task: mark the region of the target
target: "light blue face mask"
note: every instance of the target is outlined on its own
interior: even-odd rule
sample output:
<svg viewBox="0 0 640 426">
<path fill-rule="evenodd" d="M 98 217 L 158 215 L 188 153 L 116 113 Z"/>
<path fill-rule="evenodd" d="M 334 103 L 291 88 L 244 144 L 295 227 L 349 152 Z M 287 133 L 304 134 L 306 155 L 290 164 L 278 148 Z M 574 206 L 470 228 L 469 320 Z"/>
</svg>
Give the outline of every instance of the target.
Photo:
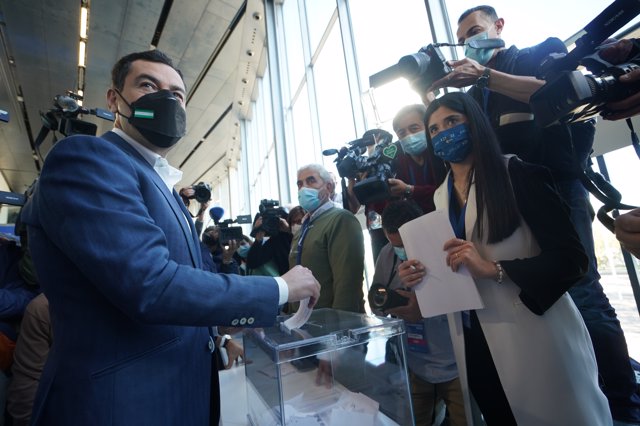
<svg viewBox="0 0 640 426">
<path fill-rule="evenodd" d="M 246 259 L 251 246 L 247 244 L 248 245 L 241 245 L 237 250 L 238 255 L 244 259 Z"/>
<path fill-rule="evenodd" d="M 481 65 L 486 65 L 491 59 L 496 49 L 496 48 L 487 49 L 485 48 L 473 48 L 469 47 L 468 43 L 473 40 L 484 40 L 489 39 L 488 31 L 485 31 L 474 35 L 465 40 L 465 56 L 470 59 L 474 60 Z"/>
<path fill-rule="evenodd" d="M 319 190 L 313 188 L 303 187 L 298 191 L 298 200 L 300 205 L 306 210 L 310 212 L 315 211 L 320 205 L 321 201 L 319 197 Z"/>
<path fill-rule="evenodd" d="M 405 261 L 408 259 L 406 252 L 404 247 L 399 247 L 393 246 L 393 250 L 400 260 Z"/>
<path fill-rule="evenodd" d="M 424 152 L 427 147 L 426 133 L 424 130 L 407 136 L 401 140 L 401 145 L 406 154 L 413 155 L 419 155 Z"/>
</svg>

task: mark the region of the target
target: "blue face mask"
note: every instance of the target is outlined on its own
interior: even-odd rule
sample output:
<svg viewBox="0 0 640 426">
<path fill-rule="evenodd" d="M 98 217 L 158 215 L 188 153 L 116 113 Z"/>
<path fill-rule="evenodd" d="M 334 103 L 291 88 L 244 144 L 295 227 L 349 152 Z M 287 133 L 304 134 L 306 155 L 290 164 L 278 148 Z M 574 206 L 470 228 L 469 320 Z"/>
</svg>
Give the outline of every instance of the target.
<svg viewBox="0 0 640 426">
<path fill-rule="evenodd" d="M 317 209 L 320 205 L 321 201 L 319 197 L 319 190 L 313 188 L 303 187 L 298 191 L 298 200 L 300 205 L 307 211 L 311 212 Z"/>
<path fill-rule="evenodd" d="M 238 255 L 243 258 L 246 259 L 251 246 L 247 244 L 248 245 L 241 245 L 237 250 Z"/>
<path fill-rule="evenodd" d="M 405 250 L 404 247 L 399 247 L 393 246 L 393 249 L 398 258 L 403 261 L 406 261 L 408 258 Z"/>
<path fill-rule="evenodd" d="M 488 31 L 484 31 L 473 36 L 465 40 L 465 56 L 470 59 L 474 60 L 482 65 L 486 65 L 490 60 L 495 52 L 496 48 L 486 49 L 481 49 L 473 48 L 469 47 L 467 43 L 472 40 L 485 40 L 489 38 Z"/>
<path fill-rule="evenodd" d="M 421 131 L 407 136 L 401 140 L 401 145 L 406 154 L 413 155 L 419 155 L 427 149 L 426 131 Z"/>
<path fill-rule="evenodd" d="M 456 163 L 463 161 L 468 156 L 471 151 L 471 143 L 468 137 L 468 126 L 464 123 L 463 123 L 442 131 L 432 138 L 432 143 L 435 155 L 445 161 Z"/>
</svg>

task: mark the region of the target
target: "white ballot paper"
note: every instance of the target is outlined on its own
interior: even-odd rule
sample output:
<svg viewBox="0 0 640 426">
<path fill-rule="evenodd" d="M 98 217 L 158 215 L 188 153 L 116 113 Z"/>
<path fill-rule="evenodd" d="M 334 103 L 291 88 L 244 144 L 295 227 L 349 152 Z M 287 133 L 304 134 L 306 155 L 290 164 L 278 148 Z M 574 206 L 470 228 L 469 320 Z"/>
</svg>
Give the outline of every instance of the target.
<svg viewBox="0 0 640 426">
<path fill-rule="evenodd" d="M 445 211 L 439 210 L 420 217 L 402 225 L 399 230 L 408 258 L 418 260 L 427 268 L 427 273 L 420 284 L 413 287 L 415 292 L 422 316 L 427 318 L 443 314 L 466 310 L 483 308 L 484 306 L 475 284 L 467 268 L 463 266 L 454 273 L 446 263 L 446 252 L 443 248 L 445 242 L 455 237 L 448 215 Z"/>
<path fill-rule="evenodd" d="M 308 320 L 313 310 L 312 308 L 309 308 L 309 297 L 299 302 L 299 307 L 295 314 L 291 317 L 286 320 L 283 324 L 285 331 L 289 332 L 293 329 L 297 329 L 302 327 Z"/>
</svg>

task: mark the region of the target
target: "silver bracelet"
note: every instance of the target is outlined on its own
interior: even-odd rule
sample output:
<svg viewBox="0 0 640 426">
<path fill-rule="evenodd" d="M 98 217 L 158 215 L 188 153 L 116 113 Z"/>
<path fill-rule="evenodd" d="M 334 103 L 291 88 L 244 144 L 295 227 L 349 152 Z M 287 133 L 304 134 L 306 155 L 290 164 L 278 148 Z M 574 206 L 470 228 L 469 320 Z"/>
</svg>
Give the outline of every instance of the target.
<svg viewBox="0 0 640 426">
<path fill-rule="evenodd" d="M 504 270 L 500 262 L 499 261 L 495 261 L 492 263 L 494 263 L 496 270 L 497 273 L 496 280 L 498 284 L 502 284 L 504 277 Z"/>
</svg>

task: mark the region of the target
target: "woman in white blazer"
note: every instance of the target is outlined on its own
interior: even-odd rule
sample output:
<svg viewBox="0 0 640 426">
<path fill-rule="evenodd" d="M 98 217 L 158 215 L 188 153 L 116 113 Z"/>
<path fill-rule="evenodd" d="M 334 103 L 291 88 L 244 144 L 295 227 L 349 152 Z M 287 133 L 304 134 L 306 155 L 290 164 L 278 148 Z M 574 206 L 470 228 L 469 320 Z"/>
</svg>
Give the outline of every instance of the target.
<svg viewBox="0 0 640 426">
<path fill-rule="evenodd" d="M 447 263 L 455 272 L 463 265 L 470 271 L 484 303 L 484 309 L 449 314 L 448 319 L 465 400 L 468 422 L 473 425 L 471 402 L 476 401 L 488 425 L 611 425 L 612 421 L 607 402 L 598 385 L 596 363 L 590 338 L 579 312 L 565 291 L 585 273 L 587 260 L 564 205 L 556 194 L 550 175 L 545 168 L 524 163 L 516 157 L 502 156 L 495 136 L 479 105 L 468 95 L 458 92 L 447 94 L 430 104 L 425 117 L 425 125 L 431 153 L 445 160 L 451 169 L 434 195 L 436 209 L 447 211 L 457 237 L 446 242 L 443 249 L 447 251 Z"/>
</svg>

